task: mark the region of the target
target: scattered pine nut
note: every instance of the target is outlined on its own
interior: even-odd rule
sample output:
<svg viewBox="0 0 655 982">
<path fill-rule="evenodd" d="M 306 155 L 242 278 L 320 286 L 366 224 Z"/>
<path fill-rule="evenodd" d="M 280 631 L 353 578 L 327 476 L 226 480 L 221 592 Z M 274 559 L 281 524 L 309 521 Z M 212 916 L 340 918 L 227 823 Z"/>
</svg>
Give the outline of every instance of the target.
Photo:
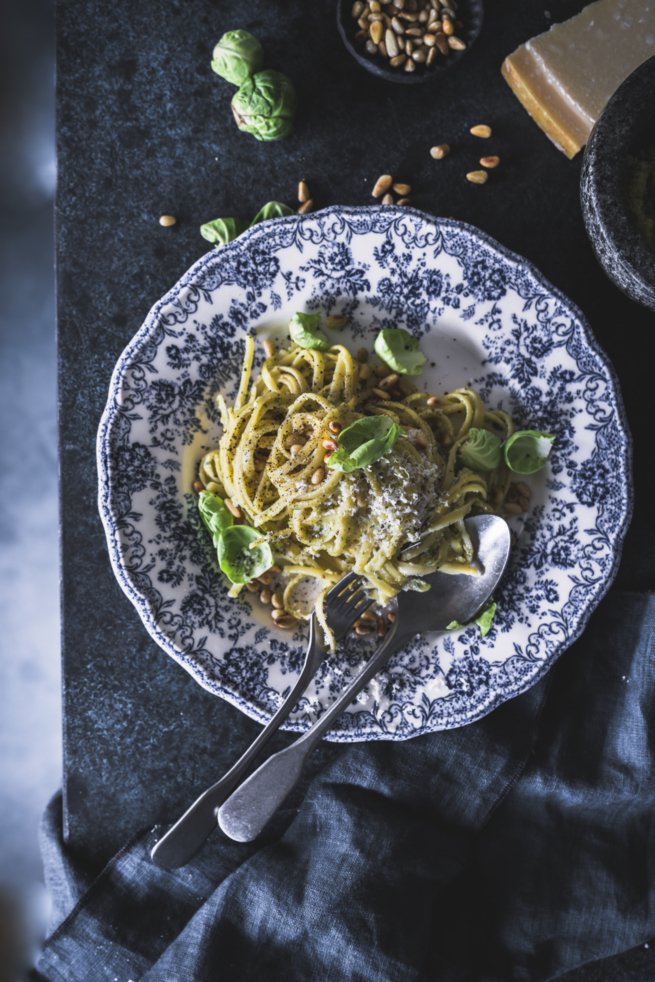
<svg viewBox="0 0 655 982">
<path fill-rule="evenodd" d="M 410 196 L 412 189 L 410 185 L 405 183 L 395 183 L 393 186 L 393 190 L 397 195 L 402 196 Z"/>
<path fill-rule="evenodd" d="M 369 609 L 362 614 L 359 620 L 364 621 L 373 622 L 377 621 L 377 615 Z"/>
<path fill-rule="evenodd" d="M 204 491 L 204 487 L 201 481 L 197 480 L 195 482 L 194 480 L 192 487 L 193 487 L 193 491 L 197 493 L 198 495 L 203 489 Z"/>
<path fill-rule="evenodd" d="M 379 618 L 377 622 L 377 636 L 381 638 L 386 634 L 387 629 L 383 619 Z"/>
<path fill-rule="evenodd" d="M 229 498 L 225 498 L 225 504 L 228 509 L 234 517 L 236 519 L 240 520 L 243 516 L 241 511 L 239 507 L 234 504 Z"/>
<path fill-rule="evenodd" d="M 427 405 L 430 409 L 439 406 L 441 399 L 437 396 L 432 395 L 427 400 Z"/>
<path fill-rule="evenodd" d="M 295 618 L 291 615 L 287 613 L 284 617 L 278 618 L 275 625 L 283 630 L 288 630 L 292 629 L 296 626 L 297 622 Z"/>
<path fill-rule="evenodd" d="M 289 616 L 288 612 L 282 608 L 274 608 L 271 612 L 271 617 L 276 623 L 285 618 Z"/>
<path fill-rule="evenodd" d="M 397 618 L 397 615 L 395 611 L 389 611 L 386 615 L 387 620 L 391 623 L 394 624 Z"/>
<path fill-rule="evenodd" d="M 479 162 L 481 166 L 488 169 L 492 169 L 497 167 L 500 162 L 500 157 L 495 155 L 481 157 Z"/>
<path fill-rule="evenodd" d="M 331 420 L 328 425 L 328 428 L 332 433 L 337 434 L 343 429 L 342 424 L 335 420 Z"/>
<path fill-rule="evenodd" d="M 298 214 L 305 214 L 312 210 L 314 204 L 313 199 L 310 198 L 301 204 L 297 211 Z"/>
<path fill-rule="evenodd" d="M 372 197 L 378 198 L 387 192 L 393 183 L 393 177 L 390 175 L 381 175 L 377 180 L 372 191 Z"/>
<path fill-rule="evenodd" d="M 446 143 L 434 146 L 430 150 L 430 155 L 435 159 L 442 159 L 448 155 L 450 151 L 450 146 Z"/>
<path fill-rule="evenodd" d="M 272 578 L 271 574 L 268 570 L 258 577 L 257 576 L 256 581 L 262 586 L 268 586 L 271 584 Z"/>
<path fill-rule="evenodd" d="M 276 343 L 271 339 L 267 338 L 263 340 L 263 347 L 267 358 L 272 357 L 276 352 Z"/>
<path fill-rule="evenodd" d="M 368 626 L 362 623 L 357 623 L 355 627 L 355 633 L 359 636 L 369 636 L 374 632 L 374 628 L 372 626 Z"/>
<path fill-rule="evenodd" d="M 481 185 L 486 183 L 488 179 L 488 173 L 484 170 L 474 170 L 476 171 L 471 171 L 466 174 L 466 179 L 470 182 L 476 184 Z"/>
<path fill-rule="evenodd" d="M 393 194 L 387 193 L 382 197 L 382 204 L 387 205 L 395 204 L 394 203 L 394 199 L 392 195 Z"/>
<path fill-rule="evenodd" d="M 175 225 L 177 221 L 176 217 L 172 215 L 165 214 L 160 216 L 159 221 L 160 226 L 165 227 L 171 227 Z"/>
<path fill-rule="evenodd" d="M 326 319 L 326 327 L 327 329 L 336 331 L 341 330 L 349 323 L 349 318 L 344 315 L 329 315 Z"/>
<path fill-rule="evenodd" d="M 410 198 L 406 197 L 405 197 L 398 199 L 397 204 L 397 205 L 402 206 L 406 206 L 410 204 L 411 203 Z"/>
<path fill-rule="evenodd" d="M 270 605 L 272 596 L 271 592 L 267 587 L 260 592 L 259 597 L 261 602 L 266 605 Z"/>
<path fill-rule="evenodd" d="M 319 467 L 313 472 L 311 479 L 311 484 L 316 486 L 321 483 L 322 483 L 325 478 L 325 470 L 323 467 Z"/>
<path fill-rule="evenodd" d="M 473 136 L 484 139 L 489 139 L 492 135 L 492 131 L 491 127 L 486 124 L 479 124 L 470 128 L 470 132 Z"/>
<path fill-rule="evenodd" d="M 399 379 L 399 375 L 397 373 L 393 373 L 386 376 L 382 379 L 380 383 L 380 387 L 385 389 L 391 387 L 397 383 Z"/>
<path fill-rule="evenodd" d="M 387 401 L 391 399 L 391 397 L 388 392 L 380 388 L 374 387 L 371 391 L 373 395 L 375 395 L 379 400 Z"/>
<path fill-rule="evenodd" d="M 246 590 L 251 593 L 258 593 L 260 588 L 256 581 L 250 581 L 245 584 Z"/>
<path fill-rule="evenodd" d="M 271 602 L 274 608 L 280 610 L 284 609 L 284 605 L 283 596 L 281 591 L 275 591 L 271 597 Z"/>
<path fill-rule="evenodd" d="M 300 203 L 304 203 L 310 200 L 311 198 L 308 186 L 305 180 L 301 180 L 298 184 L 297 196 Z"/>
<path fill-rule="evenodd" d="M 322 442 L 322 447 L 326 450 L 332 452 L 336 451 L 337 445 L 334 440 L 330 439 L 324 439 Z"/>
</svg>

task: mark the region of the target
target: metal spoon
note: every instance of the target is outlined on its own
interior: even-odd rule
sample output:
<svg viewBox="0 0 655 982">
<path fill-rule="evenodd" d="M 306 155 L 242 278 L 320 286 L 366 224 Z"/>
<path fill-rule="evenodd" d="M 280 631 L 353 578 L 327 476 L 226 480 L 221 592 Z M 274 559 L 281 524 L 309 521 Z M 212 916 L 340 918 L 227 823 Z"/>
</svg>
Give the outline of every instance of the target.
<svg viewBox="0 0 655 982">
<path fill-rule="evenodd" d="M 309 730 L 287 747 L 269 758 L 227 798 L 218 812 L 218 822 L 224 833 L 236 841 L 247 842 L 256 838 L 295 785 L 300 776 L 305 759 L 334 721 L 368 682 L 409 639 L 424 632 L 442 630 L 454 620 L 465 623 L 471 620 L 493 593 L 505 570 L 510 548 L 510 532 L 507 523 L 497 516 L 485 515 L 466 519 L 466 527 L 473 541 L 480 575 L 453 575 L 438 572 L 425 578 L 432 584 L 428 593 L 404 592 L 398 596 L 396 621 L 362 671 Z"/>
</svg>

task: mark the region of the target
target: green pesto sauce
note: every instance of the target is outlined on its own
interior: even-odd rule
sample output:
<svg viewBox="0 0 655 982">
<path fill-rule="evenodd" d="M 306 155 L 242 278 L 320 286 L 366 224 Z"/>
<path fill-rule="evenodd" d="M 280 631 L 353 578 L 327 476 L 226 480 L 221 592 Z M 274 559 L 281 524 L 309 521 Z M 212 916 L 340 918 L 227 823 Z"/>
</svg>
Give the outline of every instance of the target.
<svg viewBox="0 0 655 982">
<path fill-rule="evenodd" d="M 655 145 L 646 148 L 636 155 L 628 158 L 627 196 L 628 208 L 637 226 L 650 248 L 655 250 Z"/>
</svg>

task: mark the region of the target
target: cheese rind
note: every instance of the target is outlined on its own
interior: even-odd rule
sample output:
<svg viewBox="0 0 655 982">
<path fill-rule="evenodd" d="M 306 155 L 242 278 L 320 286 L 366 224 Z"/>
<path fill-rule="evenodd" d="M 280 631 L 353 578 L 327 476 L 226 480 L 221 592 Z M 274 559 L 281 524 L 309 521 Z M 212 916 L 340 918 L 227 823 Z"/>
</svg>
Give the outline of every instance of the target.
<svg viewBox="0 0 655 982">
<path fill-rule="evenodd" d="M 575 17 L 526 42 L 506 58 L 502 66 L 502 74 L 523 106 L 556 146 L 571 159 L 585 145 L 593 126 L 613 92 L 632 71 L 655 53 L 655 0 L 596 0 Z"/>
</svg>

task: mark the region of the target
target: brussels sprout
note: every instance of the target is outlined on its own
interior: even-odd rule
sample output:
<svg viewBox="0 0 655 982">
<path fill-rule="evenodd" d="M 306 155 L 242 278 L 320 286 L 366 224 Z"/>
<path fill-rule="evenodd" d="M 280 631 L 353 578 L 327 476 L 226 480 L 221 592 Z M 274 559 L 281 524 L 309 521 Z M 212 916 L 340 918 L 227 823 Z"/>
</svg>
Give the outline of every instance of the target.
<svg viewBox="0 0 655 982">
<path fill-rule="evenodd" d="M 259 41 L 247 31 L 240 29 L 225 32 L 214 48 L 211 66 L 214 71 L 229 82 L 238 86 L 242 85 L 250 76 L 260 70 L 263 64 L 263 50 Z"/>
<path fill-rule="evenodd" d="M 266 70 L 257 73 L 243 83 L 232 99 L 232 110 L 239 129 L 251 134 L 261 141 L 271 141 L 280 139 L 289 134 L 292 128 L 296 105 L 295 91 L 291 82 L 285 75 L 274 70 Z"/>
</svg>

